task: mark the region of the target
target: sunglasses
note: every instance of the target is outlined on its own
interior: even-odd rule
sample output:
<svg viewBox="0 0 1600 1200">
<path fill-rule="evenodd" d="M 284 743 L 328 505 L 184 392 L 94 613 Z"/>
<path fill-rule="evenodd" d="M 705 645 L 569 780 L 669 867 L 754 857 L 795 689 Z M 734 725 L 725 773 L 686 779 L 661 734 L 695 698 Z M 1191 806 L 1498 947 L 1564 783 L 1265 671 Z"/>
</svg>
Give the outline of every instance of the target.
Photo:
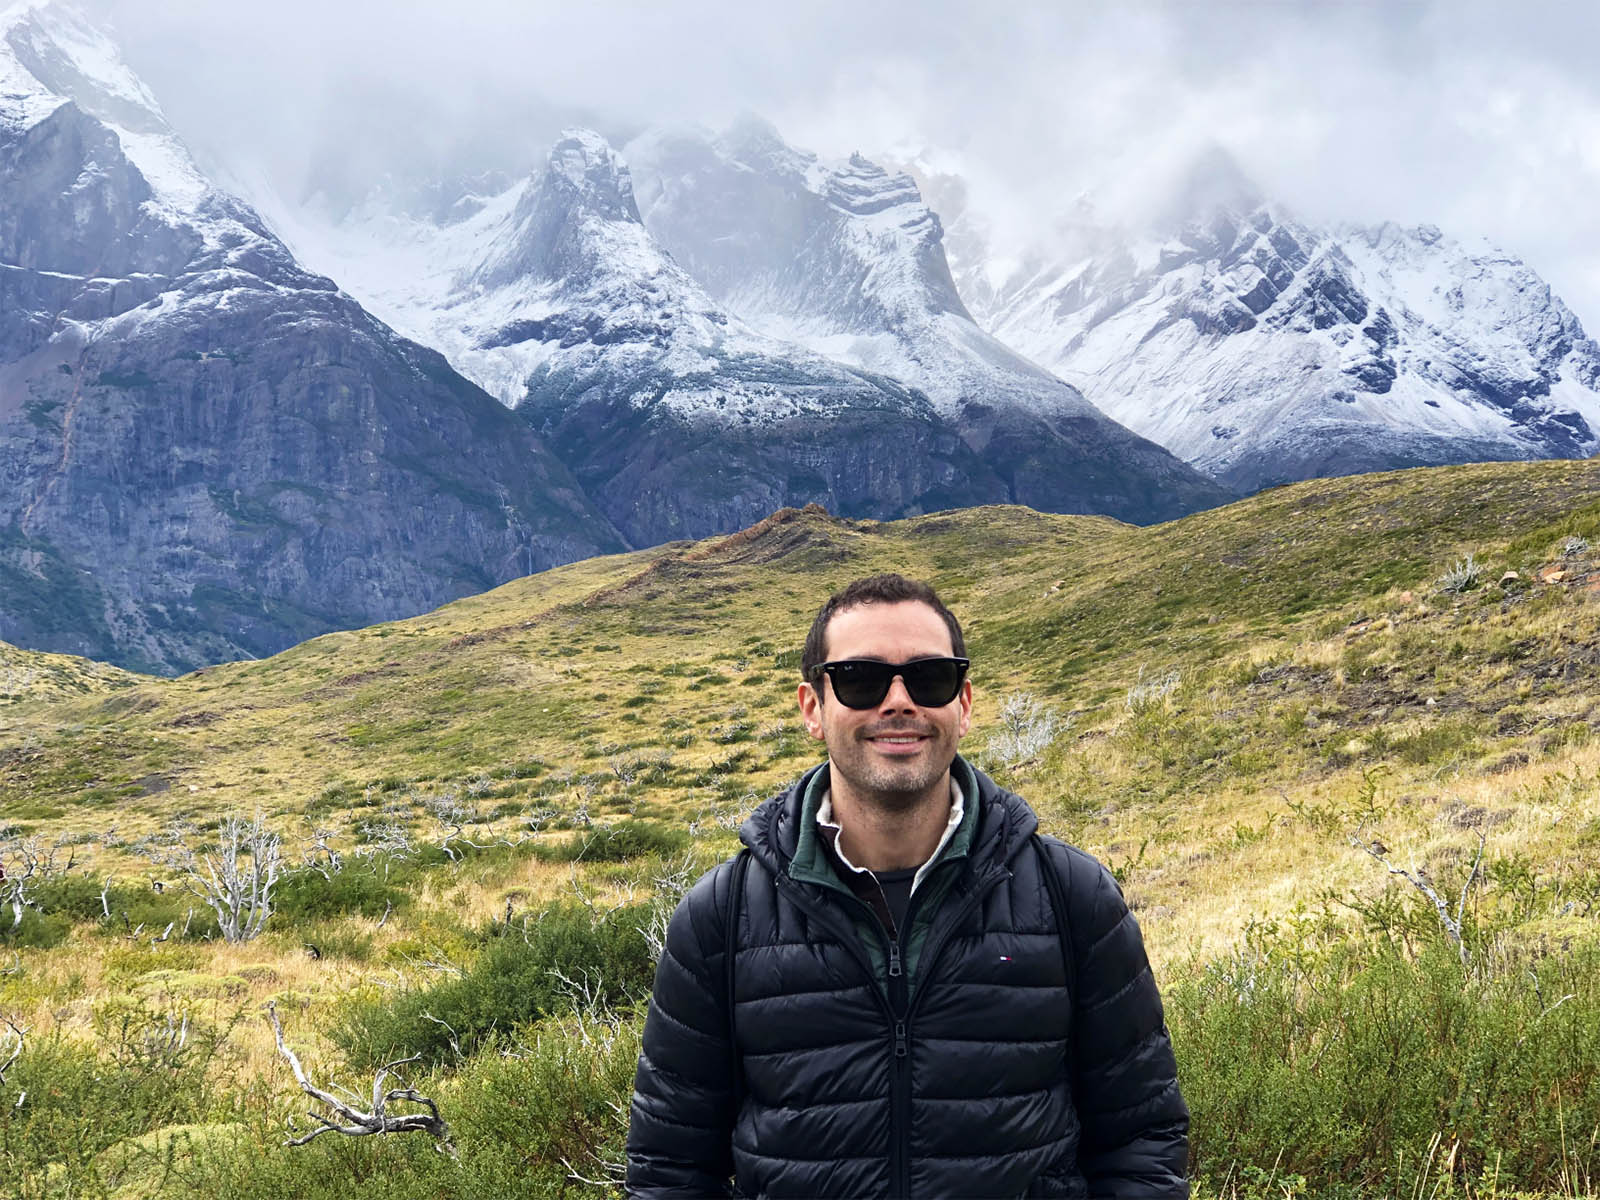
<svg viewBox="0 0 1600 1200">
<path fill-rule="evenodd" d="M 839 660 L 822 663 L 812 670 L 814 683 L 825 673 L 831 678 L 834 695 L 844 706 L 854 709 L 868 709 L 880 705 L 888 693 L 895 677 L 901 678 L 912 701 L 920 707 L 944 707 L 957 697 L 969 666 L 968 658 L 948 657 L 931 657 L 898 664 L 866 659 Z"/>
</svg>

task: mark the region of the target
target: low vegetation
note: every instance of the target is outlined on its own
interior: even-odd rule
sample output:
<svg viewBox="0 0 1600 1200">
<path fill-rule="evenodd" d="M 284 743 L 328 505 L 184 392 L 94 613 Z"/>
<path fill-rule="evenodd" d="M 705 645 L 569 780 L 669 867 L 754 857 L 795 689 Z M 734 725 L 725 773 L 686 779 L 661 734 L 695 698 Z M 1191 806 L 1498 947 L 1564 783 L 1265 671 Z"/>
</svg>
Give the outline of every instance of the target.
<svg viewBox="0 0 1600 1200">
<path fill-rule="evenodd" d="M 1108 862 L 1140 919 L 1164 992 L 1194 1126 L 1194 1168 L 1200 1197 L 1591 1196 L 1600 1168 L 1600 704 L 1592 683 L 1600 655 L 1600 465 L 1552 462 L 1455 468 L 1301 484 L 1151 530 L 1016 509 L 982 509 L 884 525 L 789 512 L 734 537 L 573 564 L 406 621 L 319 638 L 272 658 L 161 680 L 8 649 L 47 686 L 0 703 L 0 1177 L 17 1196 L 569 1196 L 614 1194 L 642 1010 L 666 912 L 698 873 L 733 850 L 743 814 L 818 756 L 792 710 L 798 645 L 825 590 L 872 569 L 901 569 L 933 580 L 966 620 L 979 708 L 968 749 L 984 768 L 1034 801 L 1046 826 Z M 316 1126 L 265 1014 L 269 1002 L 310 1078 L 368 1095 L 381 1067 L 416 1055 L 385 1086 L 427 1097 L 450 1125 L 450 1150 L 425 1132 L 288 1144 Z M 231 844 L 236 883 L 278 857 L 261 921 L 220 869 Z M 218 869 L 222 910 L 206 898 L 206 852 Z"/>
</svg>

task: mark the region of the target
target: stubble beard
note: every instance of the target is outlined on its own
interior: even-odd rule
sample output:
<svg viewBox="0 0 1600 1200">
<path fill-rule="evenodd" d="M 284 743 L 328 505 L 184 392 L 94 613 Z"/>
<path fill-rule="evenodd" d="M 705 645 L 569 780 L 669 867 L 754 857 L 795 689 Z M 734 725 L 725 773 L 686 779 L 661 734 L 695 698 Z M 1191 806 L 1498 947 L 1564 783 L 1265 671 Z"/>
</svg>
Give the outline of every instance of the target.
<svg viewBox="0 0 1600 1200">
<path fill-rule="evenodd" d="M 849 740 L 842 756 L 830 746 L 830 757 L 834 771 L 845 778 L 858 800 L 887 814 L 900 815 L 914 810 L 928 800 L 928 793 L 948 772 L 954 757 L 954 749 L 943 746 L 937 738 L 930 744 L 931 752 L 916 762 L 897 764 L 872 761 L 871 750 L 864 737 Z M 891 729 L 872 731 L 877 736 L 897 732 Z M 927 733 L 927 730 L 900 730 L 907 733 Z"/>
</svg>

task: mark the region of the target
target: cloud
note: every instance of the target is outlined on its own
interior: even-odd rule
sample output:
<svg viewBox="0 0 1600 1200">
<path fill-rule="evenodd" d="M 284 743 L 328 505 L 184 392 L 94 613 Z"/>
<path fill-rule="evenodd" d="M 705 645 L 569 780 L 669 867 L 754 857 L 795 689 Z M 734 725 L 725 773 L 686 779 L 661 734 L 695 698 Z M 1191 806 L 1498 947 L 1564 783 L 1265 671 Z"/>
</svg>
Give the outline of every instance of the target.
<svg viewBox="0 0 1600 1200">
<path fill-rule="evenodd" d="M 1229 148 L 1266 191 L 1315 219 L 1430 221 L 1461 237 L 1481 234 L 1530 260 L 1576 308 L 1600 326 L 1600 88 L 1585 58 L 1600 33 L 1600 10 L 1558 3 L 1509 6 L 1448 0 L 1414 4 L 972 3 L 630 3 L 379 3 L 375 0 L 283 0 L 272 5 L 222 6 L 203 0 L 95 0 L 91 8 L 113 19 L 130 59 L 161 99 L 175 125 L 210 155 L 250 164 L 291 195 L 333 177 L 353 191 L 387 172 L 461 170 L 471 164 L 526 170 L 565 121 L 583 120 L 618 138 L 657 120 L 721 123 L 747 109 L 769 116 L 792 141 L 831 156 L 937 148 L 972 176 L 974 195 L 1015 238 L 1058 217 L 1086 190 L 1129 212 L 1158 193 L 1186 159 L 1213 142 Z"/>
</svg>

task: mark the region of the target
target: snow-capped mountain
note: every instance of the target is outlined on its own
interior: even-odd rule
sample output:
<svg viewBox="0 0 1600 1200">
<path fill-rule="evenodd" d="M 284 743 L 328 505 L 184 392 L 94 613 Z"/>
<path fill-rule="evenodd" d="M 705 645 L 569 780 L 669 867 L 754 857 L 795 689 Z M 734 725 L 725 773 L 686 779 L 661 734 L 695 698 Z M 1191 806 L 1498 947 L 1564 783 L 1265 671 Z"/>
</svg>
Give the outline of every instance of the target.
<svg viewBox="0 0 1600 1200">
<path fill-rule="evenodd" d="M 787 145 L 770 125 L 748 117 L 719 137 L 701 130 L 656 130 L 635 139 L 625 150 L 638 181 L 641 212 L 650 231 L 714 298 L 763 332 L 920 390 L 1007 484 L 1009 499 L 1049 510 L 1106 512 L 1136 522 L 1163 519 L 1225 500 L 1226 495 L 1164 452 L 1109 420 L 1072 388 L 979 328 L 962 304 L 944 257 L 941 225 L 908 176 L 889 173 L 858 155 L 835 167 Z"/>
<path fill-rule="evenodd" d="M 437 349 L 526 417 L 571 468 L 611 519 L 636 545 L 731 531 L 788 504 L 819 502 L 844 515 L 883 517 L 1004 499 L 1005 488 L 922 396 L 901 385 L 765 336 L 727 313 L 663 251 L 639 219 L 628 169 L 600 134 L 569 129 L 530 176 L 497 196 L 461 201 L 457 221 L 395 211 L 380 200 L 329 229 L 300 225 L 298 237 L 326 248 L 326 262 L 382 316 Z"/>
<path fill-rule="evenodd" d="M 1528 265 L 1485 244 L 1469 247 L 1428 226 L 1312 227 L 1264 199 L 1224 154 L 1215 151 L 1197 164 L 1178 193 L 1165 229 L 1144 236 L 1078 228 L 1076 247 L 1053 257 L 1037 252 L 1002 280 L 985 270 L 975 239 L 963 240 L 962 286 L 985 328 L 1070 381 L 1105 411 L 1214 477 L 1243 491 L 1309 477 L 1465 461 L 1588 456 L 1600 448 L 1600 348 Z"/>
<path fill-rule="evenodd" d="M 0 532 L 0 639 L 164 670 L 273 651 L 318 632 L 410 615 L 517 575 L 621 545 L 621 539 L 529 429 L 432 352 L 398 337 L 323 278 L 303 270 L 248 207 L 209 184 L 112 41 L 67 7 L 31 1 L 0 11 Z"/>
</svg>

